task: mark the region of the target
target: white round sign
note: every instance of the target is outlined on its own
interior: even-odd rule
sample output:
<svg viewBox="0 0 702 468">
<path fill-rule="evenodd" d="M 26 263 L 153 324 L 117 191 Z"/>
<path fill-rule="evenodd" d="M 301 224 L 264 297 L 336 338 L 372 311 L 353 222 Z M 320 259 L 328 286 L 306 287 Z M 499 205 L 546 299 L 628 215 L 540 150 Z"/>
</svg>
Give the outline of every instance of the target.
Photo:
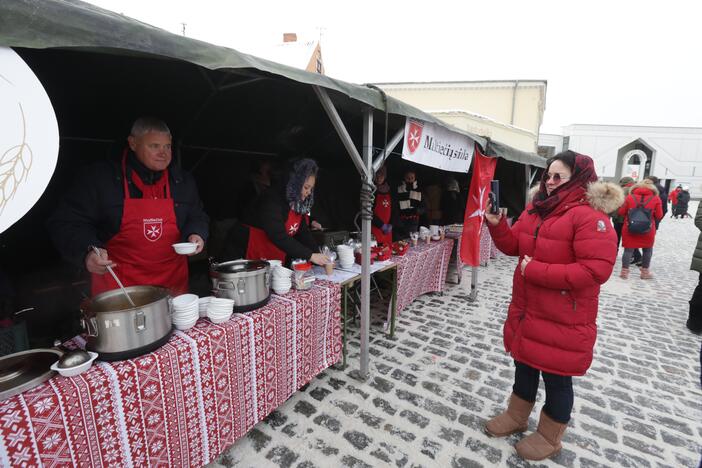
<svg viewBox="0 0 702 468">
<path fill-rule="evenodd" d="M 41 83 L 24 61 L 10 48 L 0 46 L 0 130 L 0 202 L 0 233 L 6 230 L 24 215 L 38 201 L 52 177 L 58 157 L 59 139 L 57 120 L 51 103 Z"/>
</svg>

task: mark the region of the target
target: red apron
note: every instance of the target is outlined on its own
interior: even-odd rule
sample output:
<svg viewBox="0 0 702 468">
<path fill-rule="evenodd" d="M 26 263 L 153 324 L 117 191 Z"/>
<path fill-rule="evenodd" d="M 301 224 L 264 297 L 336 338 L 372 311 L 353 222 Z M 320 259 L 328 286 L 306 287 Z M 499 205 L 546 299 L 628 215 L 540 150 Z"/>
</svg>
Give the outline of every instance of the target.
<svg viewBox="0 0 702 468">
<path fill-rule="evenodd" d="M 181 294 L 188 291 L 188 263 L 186 257 L 175 253 L 171 245 L 180 242 L 181 234 L 177 225 L 173 199 L 171 198 L 168 169 L 164 171 L 163 175 L 157 183 L 151 186 L 143 184 L 136 171 L 132 171 L 132 182 L 143 192 L 143 198 L 131 198 L 127 182 L 126 169 L 126 150 L 122 160 L 122 173 L 124 184 L 124 207 L 119 232 L 107 242 L 106 247 L 110 259 L 118 265 L 113 270 L 125 286 L 136 285 L 159 285 L 170 289 L 173 294 Z M 92 295 L 105 291 L 119 288 L 109 272 L 102 275 L 92 274 Z"/>
<path fill-rule="evenodd" d="M 376 195 L 374 209 L 374 215 L 380 219 L 385 224 L 389 224 L 391 217 L 391 195 L 388 193 L 377 193 Z M 371 232 L 375 237 L 378 244 L 392 245 L 392 232 L 385 234 L 379 227 L 371 226 Z"/>
<path fill-rule="evenodd" d="M 246 259 L 253 260 L 265 259 L 266 260 L 278 260 L 285 262 L 287 254 L 276 246 L 270 239 L 264 230 L 251 226 L 247 226 L 249 229 L 249 235 L 246 253 Z M 301 221 L 303 223 L 303 216 L 290 209 L 285 224 L 286 233 L 293 238 L 299 230 Z"/>
</svg>

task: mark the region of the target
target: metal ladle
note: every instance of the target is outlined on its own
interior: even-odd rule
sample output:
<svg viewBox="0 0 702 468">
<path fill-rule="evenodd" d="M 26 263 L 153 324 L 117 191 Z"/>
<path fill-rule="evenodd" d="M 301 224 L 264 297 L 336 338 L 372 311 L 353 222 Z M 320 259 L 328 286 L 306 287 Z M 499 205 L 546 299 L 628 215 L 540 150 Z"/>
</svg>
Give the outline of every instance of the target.
<svg viewBox="0 0 702 468">
<path fill-rule="evenodd" d="M 82 364 L 90 360 L 91 356 L 85 350 L 79 349 L 70 350 L 63 346 L 60 340 L 56 340 L 54 343 L 55 347 L 60 349 L 64 354 L 59 358 L 58 367 L 63 368 L 71 368 Z"/>
<path fill-rule="evenodd" d="M 110 266 L 106 264 L 106 268 L 112 276 L 118 285 L 132 307 L 136 307 L 135 303 L 134 303 L 123 285 Z M 99 256 L 97 257 L 101 257 L 99 249 L 93 245 L 93 251 Z"/>
</svg>

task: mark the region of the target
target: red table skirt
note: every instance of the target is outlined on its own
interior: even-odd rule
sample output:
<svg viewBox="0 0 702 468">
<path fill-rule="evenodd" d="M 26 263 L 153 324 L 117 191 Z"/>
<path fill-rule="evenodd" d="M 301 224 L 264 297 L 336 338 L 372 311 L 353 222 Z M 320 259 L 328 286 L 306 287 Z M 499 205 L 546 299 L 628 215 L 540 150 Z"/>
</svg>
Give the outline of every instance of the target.
<svg viewBox="0 0 702 468">
<path fill-rule="evenodd" d="M 443 291 L 448 267 L 454 240 L 448 238 L 441 241 L 437 241 L 426 244 L 420 241 L 417 247 L 411 247 L 405 255 L 392 257 L 392 261 L 397 264 L 397 309 L 398 313 L 420 295 L 430 292 Z"/>
<path fill-rule="evenodd" d="M 0 403 L 0 466 L 73 466 L 200 466 L 210 462 L 320 372 L 340 359 L 342 349 L 340 327 L 340 287 L 332 283 L 317 281 L 313 289 L 274 297 L 266 307 L 244 314 L 236 314 L 227 323 L 216 325 L 203 318 L 187 332 L 175 332 L 169 342 L 156 351 L 134 359 L 110 363 L 97 363 L 87 372 L 72 378 L 57 376 L 37 387 Z"/>
</svg>

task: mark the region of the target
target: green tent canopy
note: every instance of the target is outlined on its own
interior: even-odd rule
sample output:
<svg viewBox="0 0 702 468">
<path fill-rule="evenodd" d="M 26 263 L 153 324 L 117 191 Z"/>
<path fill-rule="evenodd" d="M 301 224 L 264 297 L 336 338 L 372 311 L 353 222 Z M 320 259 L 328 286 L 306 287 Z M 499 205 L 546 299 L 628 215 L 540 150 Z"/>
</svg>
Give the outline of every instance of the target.
<svg viewBox="0 0 702 468">
<path fill-rule="evenodd" d="M 128 74 L 129 66 L 136 62 L 155 64 L 163 72 L 170 70 L 179 76 L 170 75 L 171 86 L 162 82 L 170 78 L 153 69 L 152 78 L 161 78 L 162 94 L 179 97 L 175 102 L 183 112 L 211 115 L 213 111 L 208 107 L 206 112 L 197 105 L 206 100 L 227 102 L 222 95 L 238 94 L 237 86 L 252 101 L 251 105 L 268 112 L 285 114 L 288 124 L 300 109 L 289 94 L 278 95 L 260 82 L 275 80 L 289 82 L 280 86 L 299 94 L 310 94 L 311 90 L 299 85 L 316 85 L 328 90 L 335 105 L 353 114 L 365 105 L 380 111 L 376 122 L 381 122 L 383 112 L 388 112 L 388 132 L 397 131 L 404 123 L 404 117 L 410 117 L 438 124 L 474 139 L 487 154 L 520 163 L 543 167 L 545 160 L 533 153 L 527 153 L 453 127 L 403 102 L 383 95 L 379 90 L 350 83 L 276 63 L 231 49 L 176 35 L 110 11 L 76 0 L 15 0 L 0 3 L 0 45 L 16 48 L 36 71 L 45 86 L 50 87 L 57 74 L 69 75 L 63 67 L 76 67 L 90 82 L 78 82 L 92 96 L 101 88 L 120 92 L 114 81 L 135 79 L 135 73 Z M 227 114 L 231 124 L 253 118 L 244 105 L 237 118 L 231 108 Z M 193 126 L 209 125 L 193 118 L 176 123 L 175 128 L 194 132 Z M 80 136 L 105 137 L 107 132 L 81 126 Z M 129 104 L 130 117 L 140 107 L 118 95 L 119 102 L 125 109 Z M 79 134 L 67 123 L 62 129 L 62 136 Z M 52 50 L 52 54 L 32 54 L 29 49 Z M 104 67 L 107 61 L 107 70 L 85 70 L 89 66 Z M 149 100 L 135 95 L 135 101 L 150 104 Z M 114 126 L 117 122 L 107 119 L 104 124 Z M 212 135 L 201 135 L 194 144 Z M 287 128 L 287 133 L 295 133 L 296 128 Z M 86 106 L 83 111 L 92 111 L 91 106 Z M 245 125 L 233 125 L 243 130 Z M 270 141 L 270 131 L 264 140 Z M 213 97 L 215 88 L 221 90 Z M 123 131 L 124 122 L 117 127 Z"/>
</svg>

